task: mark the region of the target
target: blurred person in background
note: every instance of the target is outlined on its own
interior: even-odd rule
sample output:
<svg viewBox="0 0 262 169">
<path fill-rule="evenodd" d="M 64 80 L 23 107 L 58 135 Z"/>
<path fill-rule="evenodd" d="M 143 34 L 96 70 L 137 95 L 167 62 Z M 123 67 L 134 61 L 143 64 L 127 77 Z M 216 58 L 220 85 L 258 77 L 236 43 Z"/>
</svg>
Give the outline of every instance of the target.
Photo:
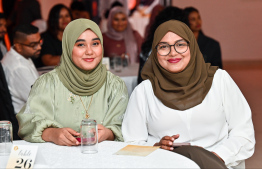
<svg viewBox="0 0 262 169">
<path fill-rule="evenodd" d="M 39 30 L 39 32 L 40 34 L 45 32 L 47 29 L 47 22 L 43 19 L 38 19 L 36 20 L 31 23 L 32 25 L 37 27 Z"/>
<path fill-rule="evenodd" d="M 41 10 L 39 2 L 36 0 L 17 0 L 15 4 L 14 8 L 10 17 L 10 21 L 16 25 L 25 24 L 29 24 L 33 21 L 38 19 L 42 19 L 41 12 Z"/>
<path fill-rule="evenodd" d="M 7 83 L 9 88 L 12 99 L 13 107 L 14 105 L 15 114 L 17 114 L 26 102 L 30 91 L 33 84 L 38 77 L 38 73 L 31 59 L 32 58 L 37 58 L 39 55 L 41 50 L 42 40 L 40 35 L 38 31 L 38 28 L 30 24 L 23 24 L 17 26 L 14 30 L 13 40 L 14 46 L 7 52 L 2 61 Z"/>
<path fill-rule="evenodd" d="M 184 9 L 184 12 L 186 16 L 185 18 L 185 22 L 192 31 L 194 33 L 195 37 L 197 40 L 200 50 L 203 55 L 204 59 L 206 63 L 211 63 L 212 66 L 218 66 L 222 69 L 223 68 L 222 63 L 221 51 L 220 47 L 219 42 L 205 35 L 202 30 L 202 22 L 199 11 L 196 8 L 192 7 L 188 7 Z"/>
<path fill-rule="evenodd" d="M 138 84 L 142 82 L 143 80 L 141 77 L 141 72 L 143 67 L 151 52 L 152 44 L 154 36 L 155 31 L 159 25 L 169 20 L 176 20 L 183 21 L 184 19 L 184 17 L 183 10 L 177 7 L 171 6 L 164 8 L 157 16 L 156 16 L 154 21 L 152 22 L 154 23 L 148 23 L 151 24 L 151 27 L 150 27 L 144 42 L 143 42 L 141 51 L 139 59 L 140 59 L 140 63 L 138 75 Z"/>
<path fill-rule="evenodd" d="M 12 38 L 13 33 L 13 29 L 18 25 L 23 24 L 29 24 L 36 20 L 41 19 L 42 19 L 41 13 L 41 9 L 40 4 L 38 1 L 39 0 L 17 0 L 14 2 L 11 1 L 13 0 L 8 0 L 5 5 L 9 4 L 10 3 L 14 3 L 14 5 L 8 5 L 9 7 L 9 11 L 11 8 L 11 12 L 10 15 L 8 15 L 7 23 L 8 31 L 12 45 L 13 36 Z"/>
<path fill-rule="evenodd" d="M 110 10 L 115 7 L 120 6 L 118 7 L 123 7 L 123 4 L 121 2 L 117 1 L 116 1 L 112 3 L 110 7 L 110 8 L 103 12 L 103 16 L 102 14 L 101 20 L 99 24 L 99 26 L 101 30 L 102 33 L 107 32 L 107 23 Z"/>
<path fill-rule="evenodd" d="M 156 17 L 164 8 L 165 7 L 159 4 L 155 6 L 152 10 L 150 17 L 149 22 L 146 27 L 145 29 L 145 33 L 144 37 L 147 37 L 151 27 L 152 27 L 152 25 L 154 22 Z"/>
<path fill-rule="evenodd" d="M 85 4 L 83 2 L 79 1 L 73 1 L 70 6 L 70 7 L 72 14 L 73 20 L 76 19 L 83 18 L 87 19 L 91 19 L 90 12 L 88 12 L 85 8 Z"/>
<path fill-rule="evenodd" d="M 107 24 L 108 29 L 106 33 L 103 33 L 104 43 L 104 52 L 106 57 L 111 57 L 115 55 L 116 55 L 120 56 L 124 54 L 128 55 L 129 59 L 129 62 L 132 64 L 138 62 L 139 62 L 139 55 L 141 47 L 142 42 L 143 40 L 141 36 L 137 31 L 133 30 L 131 25 L 128 20 L 128 16 L 126 13 L 124 8 L 120 7 L 114 7 L 110 12 Z"/>
<path fill-rule="evenodd" d="M 55 66 L 59 64 L 61 55 L 62 53 L 62 38 L 63 32 L 66 26 L 71 22 L 72 18 L 72 16 L 69 8 L 62 4 L 56 4 L 51 10 L 48 17 L 48 27 L 46 32 L 41 35 L 43 40 L 43 44 L 40 56 L 38 59 L 34 60 L 36 67 L 51 66 Z"/>
</svg>

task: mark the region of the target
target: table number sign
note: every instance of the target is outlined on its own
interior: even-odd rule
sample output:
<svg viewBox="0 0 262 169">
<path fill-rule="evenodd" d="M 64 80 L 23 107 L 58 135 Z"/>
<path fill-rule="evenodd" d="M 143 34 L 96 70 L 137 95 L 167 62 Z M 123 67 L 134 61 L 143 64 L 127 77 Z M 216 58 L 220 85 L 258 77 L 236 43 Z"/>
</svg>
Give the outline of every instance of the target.
<svg viewBox="0 0 262 169">
<path fill-rule="evenodd" d="M 34 163 L 37 152 L 38 147 L 36 146 L 18 145 L 13 145 L 6 168 L 8 169 L 11 168 L 22 168 L 29 169 L 33 168 Z"/>
</svg>

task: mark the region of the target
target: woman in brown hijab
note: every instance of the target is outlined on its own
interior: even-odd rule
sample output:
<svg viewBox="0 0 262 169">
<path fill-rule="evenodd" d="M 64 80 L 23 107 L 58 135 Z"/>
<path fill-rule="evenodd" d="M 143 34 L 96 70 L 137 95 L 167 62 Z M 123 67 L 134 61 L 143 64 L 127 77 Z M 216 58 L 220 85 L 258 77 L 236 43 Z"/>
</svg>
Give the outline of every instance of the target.
<svg viewBox="0 0 262 169">
<path fill-rule="evenodd" d="M 163 149 L 170 150 L 188 157 L 194 161 L 202 168 L 209 168 L 244 167 L 244 160 L 250 157 L 254 152 L 255 139 L 254 136 L 254 130 L 249 106 L 241 92 L 227 72 L 210 65 L 210 63 L 205 63 L 194 36 L 191 30 L 182 22 L 171 20 L 160 25 L 155 32 L 154 39 L 152 46 L 152 52 L 142 71 L 142 78 L 145 80 L 135 89 L 130 98 L 122 126 L 122 132 L 125 141 L 139 144 L 159 146 Z M 173 146 L 178 143 L 188 143 L 192 146 Z"/>
</svg>

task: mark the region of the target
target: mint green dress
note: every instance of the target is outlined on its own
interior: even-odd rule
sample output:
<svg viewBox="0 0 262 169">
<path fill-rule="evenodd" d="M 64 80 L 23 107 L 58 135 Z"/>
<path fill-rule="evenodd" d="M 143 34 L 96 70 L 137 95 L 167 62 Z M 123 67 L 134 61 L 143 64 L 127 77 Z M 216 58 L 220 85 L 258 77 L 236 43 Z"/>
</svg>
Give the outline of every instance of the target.
<svg viewBox="0 0 262 169">
<path fill-rule="evenodd" d="M 17 118 L 19 122 L 19 136 L 23 139 L 30 142 L 45 142 L 42 138 L 42 132 L 47 128 L 61 128 L 68 127 L 73 129 L 78 132 L 80 132 L 80 125 L 86 114 L 85 108 L 88 109 L 92 96 L 81 96 L 75 95 L 68 90 L 59 79 L 56 69 L 41 76 L 34 84 L 26 104 L 17 115 Z M 89 119 L 96 119 L 97 124 L 101 124 L 113 131 L 116 141 L 124 141 L 121 132 L 122 119 L 128 102 L 128 94 L 126 86 L 123 80 L 108 71 L 107 72 L 107 77 L 104 84 L 94 95 L 88 113 L 90 115 Z M 81 103 L 80 96 L 85 106 Z"/>
</svg>

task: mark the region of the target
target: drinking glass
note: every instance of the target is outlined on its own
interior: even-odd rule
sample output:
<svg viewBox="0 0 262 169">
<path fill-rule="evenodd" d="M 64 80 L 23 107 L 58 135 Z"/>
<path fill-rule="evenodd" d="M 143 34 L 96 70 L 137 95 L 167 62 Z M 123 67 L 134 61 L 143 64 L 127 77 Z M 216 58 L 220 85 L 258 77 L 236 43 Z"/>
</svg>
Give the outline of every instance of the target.
<svg viewBox="0 0 262 169">
<path fill-rule="evenodd" d="M 111 53 L 109 57 L 108 55 L 110 62 L 110 69 L 113 70 L 114 70 L 115 66 L 115 57 L 118 56 L 114 53 Z"/>
<path fill-rule="evenodd" d="M 81 152 L 84 153 L 90 154 L 93 153 L 97 153 L 98 151 L 98 139 L 97 124 L 95 120 L 91 119 L 83 119 L 81 123 Z"/>
<path fill-rule="evenodd" d="M 122 66 L 122 60 L 121 56 L 115 56 L 114 59 L 114 68 L 116 72 L 121 72 L 122 68 L 123 64 Z"/>
<path fill-rule="evenodd" d="M 128 67 L 129 63 L 129 56 L 127 54 L 123 53 L 121 56 L 122 60 L 122 63 L 123 67 Z"/>
<path fill-rule="evenodd" d="M 109 61 L 110 59 L 110 69 L 113 70 L 114 70 L 114 58 L 110 58 Z"/>
<path fill-rule="evenodd" d="M 12 123 L 9 121 L 0 121 L 0 155 L 9 155 L 11 151 L 13 140 L 13 134 Z"/>
</svg>

